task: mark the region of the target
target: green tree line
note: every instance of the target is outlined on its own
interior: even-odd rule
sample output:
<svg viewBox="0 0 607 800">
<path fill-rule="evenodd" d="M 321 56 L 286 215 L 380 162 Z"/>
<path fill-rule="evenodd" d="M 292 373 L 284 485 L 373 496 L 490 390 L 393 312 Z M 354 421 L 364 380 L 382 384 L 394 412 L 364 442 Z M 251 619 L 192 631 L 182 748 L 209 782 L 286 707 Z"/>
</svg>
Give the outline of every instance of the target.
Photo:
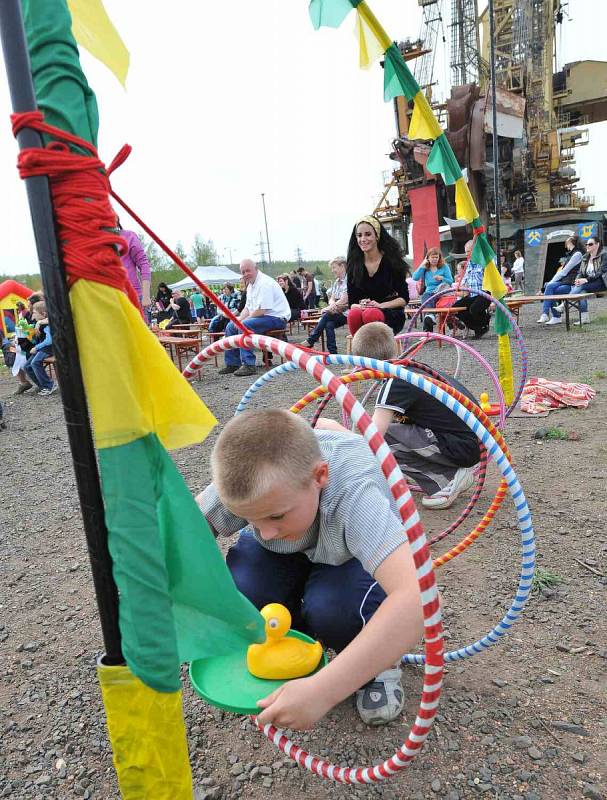
<svg viewBox="0 0 607 800">
<path fill-rule="evenodd" d="M 175 283 L 184 277 L 182 270 L 148 237 L 141 235 L 141 239 L 152 270 L 152 290 L 154 294 L 159 283 L 164 282 L 168 284 Z M 193 271 L 199 266 L 215 265 L 219 263 L 218 255 L 212 239 L 205 239 L 201 234 L 197 233 L 188 251 L 180 240 L 175 246 L 174 251 Z M 327 261 L 312 260 L 306 261 L 281 261 L 272 261 L 271 267 L 266 263 L 259 263 L 260 269 L 274 277 L 280 274 L 294 270 L 302 266 L 321 280 L 330 281 L 332 277 Z M 0 282 L 11 279 L 18 281 L 35 291 L 41 289 L 41 275 L 36 273 L 16 275 L 0 275 Z M 226 265 L 236 272 L 240 271 L 238 263 Z"/>
</svg>

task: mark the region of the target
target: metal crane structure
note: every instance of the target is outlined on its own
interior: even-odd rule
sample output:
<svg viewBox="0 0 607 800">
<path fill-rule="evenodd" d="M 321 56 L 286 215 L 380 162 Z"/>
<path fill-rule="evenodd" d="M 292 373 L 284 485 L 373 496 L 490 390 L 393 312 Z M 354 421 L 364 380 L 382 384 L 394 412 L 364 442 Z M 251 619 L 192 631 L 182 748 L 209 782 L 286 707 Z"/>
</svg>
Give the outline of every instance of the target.
<svg viewBox="0 0 607 800">
<path fill-rule="evenodd" d="M 495 53 L 499 195 L 502 227 L 507 252 L 527 247 L 527 265 L 532 268 L 528 287 L 552 276 L 556 253 L 567 233 L 602 234 L 604 213 L 590 210 L 595 202 L 580 185 L 575 168 L 575 150 L 589 142 L 587 124 L 607 119 L 607 62 L 577 61 L 558 69 L 556 54 L 557 31 L 567 20 L 569 3 L 565 0 L 493 0 L 495 19 Z M 467 171 L 468 183 L 490 232 L 495 218 L 491 87 L 489 75 L 489 23 L 487 9 L 478 15 L 477 0 L 449 0 L 448 10 L 446 0 L 418 0 L 422 13 L 422 33 L 407 57 L 416 58 L 415 76 L 437 111 L 459 162 Z M 396 106 L 397 137 L 393 142 L 391 157 L 398 162 L 375 212 L 406 241 L 409 224 L 415 222 L 416 190 L 434 185 L 436 232 L 434 241 L 423 240 L 423 248 L 451 240 L 453 251 L 460 252 L 469 233 L 464 226 L 454 224 L 451 232 L 438 231 L 439 222 L 456 223 L 452 190 L 424 169 L 431 144 L 407 139 L 409 109 L 402 103 Z M 439 33 L 445 24 L 451 29 L 449 61 L 451 72 L 450 96 L 443 105 L 432 100 L 439 94 L 433 76 Z"/>
</svg>

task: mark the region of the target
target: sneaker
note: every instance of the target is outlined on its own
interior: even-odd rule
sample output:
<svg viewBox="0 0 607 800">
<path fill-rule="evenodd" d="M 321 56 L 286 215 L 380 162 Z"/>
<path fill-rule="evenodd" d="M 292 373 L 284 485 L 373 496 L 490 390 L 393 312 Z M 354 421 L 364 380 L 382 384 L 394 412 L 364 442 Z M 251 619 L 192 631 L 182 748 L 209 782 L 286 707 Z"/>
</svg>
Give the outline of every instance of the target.
<svg viewBox="0 0 607 800">
<path fill-rule="evenodd" d="M 49 396 L 55 393 L 58 389 L 58 386 L 55 382 L 50 389 L 41 389 L 39 393 L 39 396 Z"/>
<path fill-rule="evenodd" d="M 310 339 L 306 339 L 300 343 L 300 346 L 305 348 L 312 349 L 314 348 L 314 343 L 310 342 Z"/>
<path fill-rule="evenodd" d="M 428 314 L 424 316 L 423 325 L 423 330 L 426 332 L 433 332 L 435 322 L 435 318 L 432 315 Z"/>
<path fill-rule="evenodd" d="M 443 488 L 431 496 L 422 498 L 422 506 L 429 508 L 438 509 L 449 508 L 455 501 L 459 495 L 468 489 L 474 484 L 475 476 L 473 468 L 459 468 L 452 481 Z"/>
<path fill-rule="evenodd" d="M 562 302 L 554 306 L 554 311 L 555 311 L 560 314 L 561 313 L 564 311 L 564 302 Z"/>
<path fill-rule="evenodd" d="M 20 395 L 28 391 L 33 388 L 33 384 L 28 382 L 29 383 L 26 383 L 20 384 L 13 394 L 16 395 Z"/>
<path fill-rule="evenodd" d="M 549 321 L 549 317 L 546 313 L 542 313 L 540 317 L 537 321 L 538 324 L 544 324 L 548 322 Z"/>
<path fill-rule="evenodd" d="M 589 312 L 581 312 L 581 320 L 573 323 L 574 325 L 579 326 L 590 323 L 590 317 Z"/>
<path fill-rule="evenodd" d="M 243 364 L 233 372 L 234 375 L 240 377 L 248 376 L 252 376 L 256 374 L 256 370 L 255 366 Z"/>
<path fill-rule="evenodd" d="M 404 704 L 404 694 L 401 682 L 402 670 L 398 666 L 381 673 L 375 678 L 356 692 L 356 705 L 359 716 L 364 723 L 371 726 L 377 726 L 385 724 L 395 719 L 401 714 Z"/>
<path fill-rule="evenodd" d="M 221 375 L 231 374 L 236 372 L 239 368 L 239 366 L 235 365 L 227 365 L 222 368 L 218 370 L 218 374 Z"/>
<path fill-rule="evenodd" d="M 554 315 L 549 321 L 544 324 L 547 326 L 554 325 L 558 324 L 562 322 L 562 318 L 563 317 Z"/>
</svg>

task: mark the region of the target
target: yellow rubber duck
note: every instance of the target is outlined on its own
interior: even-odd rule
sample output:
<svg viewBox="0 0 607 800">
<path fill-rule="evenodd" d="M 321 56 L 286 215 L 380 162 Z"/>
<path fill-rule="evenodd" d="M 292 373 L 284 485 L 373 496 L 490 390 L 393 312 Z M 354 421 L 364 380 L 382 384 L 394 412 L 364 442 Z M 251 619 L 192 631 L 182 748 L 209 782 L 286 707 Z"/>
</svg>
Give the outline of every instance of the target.
<svg viewBox="0 0 607 800">
<path fill-rule="evenodd" d="M 489 397 L 487 392 L 481 393 L 479 398 L 480 404 L 481 409 L 485 412 L 491 411 L 492 407 L 489 401 Z"/>
<path fill-rule="evenodd" d="M 286 635 L 291 625 L 291 615 L 287 608 L 275 602 L 267 605 L 260 611 L 265 620 L 266 641 L 262 644 L 252 644 L 247 648 L 247 668 L 255 677 L 276 680 L 298 678 L 309 674 L 314 671 L 321 659 L 323 652 L 321 644 L 317 641 L 312 644 Z"/>
</svg>

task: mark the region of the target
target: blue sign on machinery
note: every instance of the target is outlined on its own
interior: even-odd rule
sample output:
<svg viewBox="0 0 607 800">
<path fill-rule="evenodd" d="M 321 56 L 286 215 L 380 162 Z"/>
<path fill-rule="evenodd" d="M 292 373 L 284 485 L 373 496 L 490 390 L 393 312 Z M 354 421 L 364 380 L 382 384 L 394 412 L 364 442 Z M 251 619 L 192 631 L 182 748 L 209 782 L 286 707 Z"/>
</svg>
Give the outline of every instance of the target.
<svg viewBox="0 0 607 800">
<path fill-rule="evenodd" d="M 597 222 L 589 222 L 585 223 L 580 223 L 578 226 L 578 235 L 584 239 L 598 235 L 598 226 Z"/>
<path fill-rule="evenodd" d="M 533 229 L 526 232 L 526 241 L 527 245 L 531 247 L 538 246 L 542 239 L 543 229 Z"/>
</svg>

